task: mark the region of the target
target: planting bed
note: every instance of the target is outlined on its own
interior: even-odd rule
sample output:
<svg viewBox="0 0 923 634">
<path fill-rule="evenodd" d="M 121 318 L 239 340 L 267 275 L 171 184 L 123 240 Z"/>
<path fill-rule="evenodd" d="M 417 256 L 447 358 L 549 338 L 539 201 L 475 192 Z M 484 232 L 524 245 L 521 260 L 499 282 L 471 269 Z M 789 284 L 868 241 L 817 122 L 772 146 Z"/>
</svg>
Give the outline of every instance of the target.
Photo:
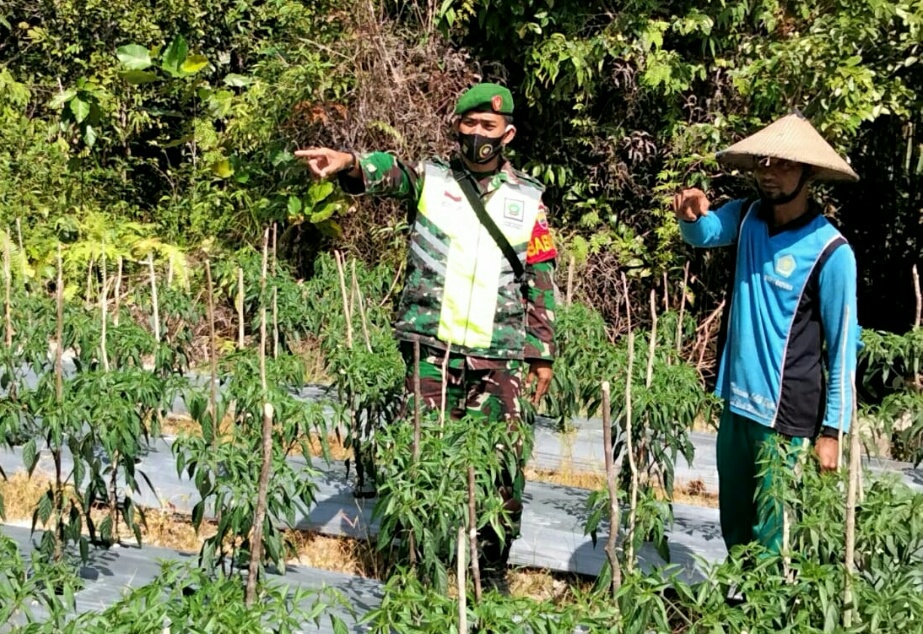
<svg viewBox="0 0 923 634">
<path fill-rule="evenodd" d="M 79 568 L 84 588 L 75 593 L 76 613 L 101 612 L 113 604 L 129 590 L 141 587 L 154 581 L 160 571 L 161 562 L 193 562 L 197 555 L 148 545 L 142 547 L 123 545 L 104 550 L 92 550 L 89 562 Z M 332 588 L 343 595 L 358 617 L 381 601 L 381 584 L 374 580 L 295 565 L 287 567 L 285 575 L 269 574 L 266 580 L 293 588 L 312 589 Z M 16 542 L 22 554 L 28 556 L 34 551 L 33 539 L 28 528 L 5 524 L 0 532 Z M 334 605 L 330 610 L 350 625 L 350 631 L 358 632 L 363 631 L 354 617 Z M 306 624 L 302 632 L 334 633 L 329 619 L 322 619 L 316 627 L 313 623 Z M 41 606 L 35 605 L 30 607 L 37 618 L 45 614 Z M 4 625 L 8 626 L 23 622 L 21 618 L 14 618 L 14 622 Z M 302 607 L 310 608 L 311 603 Z"/>
</svg>

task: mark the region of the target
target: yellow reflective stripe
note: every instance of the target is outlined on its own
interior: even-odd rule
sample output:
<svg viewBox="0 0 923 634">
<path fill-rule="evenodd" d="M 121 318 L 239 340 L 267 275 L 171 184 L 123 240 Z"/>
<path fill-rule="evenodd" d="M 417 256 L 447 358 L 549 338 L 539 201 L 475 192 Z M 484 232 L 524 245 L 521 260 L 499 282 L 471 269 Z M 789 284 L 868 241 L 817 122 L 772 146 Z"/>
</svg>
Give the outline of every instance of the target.
<svg viewBox="0 0 923 634">
<path fill-rule="evenodd" d="M 445 277 L 443 281 L 443 296 L 437 336 L 441 341 L 472 348 L 489 348 L 493 339 L 501 274 L 507 261 L 487 231 L 477 220 L 461 190 L 448 170 L 436 165 L 425 164 L 423 188 L 417 210 L 446 235 L 448 246 Z M 539 210 L 540 192 L 517 188 L 503 182 L 486 203 L 487 212 L 493 218 L 509 241 L 518 248 L 528 244 Z M 510 201 L 518 202 L 522 208 L 521 222 L 511 228 L 503 216 Z"/>
<path fill-rule="evenodd" d="M 456 344 L 474 348 L 489 347 L 492 340 L 497 300 L 497 285 L 499 280 L 501 260 L 489 253 L 489 248 L 499 251 L 486 231 L 475 222 L 463 240 L 453 240 L 449 251 L 438 337 Z"/>
</svg>

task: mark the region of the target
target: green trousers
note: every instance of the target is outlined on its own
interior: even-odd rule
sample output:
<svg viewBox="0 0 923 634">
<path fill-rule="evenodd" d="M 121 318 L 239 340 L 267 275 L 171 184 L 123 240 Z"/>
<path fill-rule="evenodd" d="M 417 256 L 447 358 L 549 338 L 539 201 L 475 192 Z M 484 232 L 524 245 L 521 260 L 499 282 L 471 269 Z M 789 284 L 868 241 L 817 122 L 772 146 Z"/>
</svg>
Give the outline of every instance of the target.
<svg viewBox="0 0 923 634">
<path fill-rule="evenodd" d="M 719 509 L 722 534 L 729 553 L 734 546 L 758 542 L 774 553 L 781 552 L 783 541 L 785 514 L 781 504 L 770 496 L 773 471 L 764 469 L 760 461 L 763 456 L 769 457 L 773 449 L 786 451 L 785 468 L 795 469 L 797 458 L 803 452 L 787 451 L 786 448 L 805 448 L 811 441 L 806 438 L 789 438 L 753 420 L 733 413 L 726 406 L 720 421 L 717 443 L 717 466 L 719 478 Z"/>
</svg>

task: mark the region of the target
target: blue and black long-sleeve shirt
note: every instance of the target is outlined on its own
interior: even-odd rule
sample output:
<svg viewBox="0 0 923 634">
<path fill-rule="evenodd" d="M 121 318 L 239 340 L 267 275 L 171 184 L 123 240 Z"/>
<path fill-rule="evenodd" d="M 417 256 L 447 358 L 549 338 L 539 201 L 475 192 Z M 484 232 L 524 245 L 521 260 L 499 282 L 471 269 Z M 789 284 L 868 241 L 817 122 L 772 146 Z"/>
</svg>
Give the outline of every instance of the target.
<svg viewBox="0 0 923 634">
<path fill-rule="evenodd" d="M 716 393 L 727 401 L 732 411 L 790 436 L 814 438 L 819 432 L 830 436 L 849 431 L 852 410 L 853 384 L 859 339 L 856 303 L 856 263 L 854 253 L 839 231 L 816 210 L 780 227 L 772 227 L 758 202 L 734 200 L 690 223 L 681 220 L 680 229 L 684 240 L 695 247 L 718 247 L 736 244 L 737 254 L 725 345 L 721 353 Z M 826 352 L 826 374 L 824 370 L 824 348 Z"/>
</svg>

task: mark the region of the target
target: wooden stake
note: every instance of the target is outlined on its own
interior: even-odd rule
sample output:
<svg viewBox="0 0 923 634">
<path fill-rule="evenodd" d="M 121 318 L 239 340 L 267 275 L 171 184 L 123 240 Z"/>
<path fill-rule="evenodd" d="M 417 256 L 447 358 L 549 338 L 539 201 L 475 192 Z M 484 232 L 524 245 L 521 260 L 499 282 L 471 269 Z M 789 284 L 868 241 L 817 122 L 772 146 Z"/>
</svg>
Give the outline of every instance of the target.
<svg viewBox="0 0 923 634">
<path fill-rule="evenodd" d="M 279 340 L 278 311 L 278 304 L 277 269 L 277 224 L 274 222 L 272 226 L 272 265 L 273 287 L 272 312 L 273 330 L 273 358 L 278 358 Z"/>
<path fill-rule="evenodd" d="M 351 320 L 351 315 L 345 281 L 344 266 L 340 252 L 335 250 L 335 255 L 341 290 L 345 318 L 346 320 L 346 329 L 347 345 L 350 350 L 353 348 L 352 325 Z"/>
<path fill-rule="evenodd" d="M 261 385 L 263 396 L 263 414 L 261 434 L 261 464 L 255 513 L 251 541 L 251 553 L 246 590 L 245 604 L 249 607 L 256 601 L 256 584 L 262 557 L 263 525 L 265 521 L 272 456 L 272 434 L 274 410 L 272 405 L 266 399 L 267 387 L 266 368 L 267 326 L 267 312 L 265 302 L 269 232 L 268 227 L 264 232 L 260 303 L 260 343 L 259 348 Z"/>
<path fill-rule="evenodd" d="M 92 288 L 92 275 L 93 263 L 92 256 L 89 256 L 87 273 L 86 286 L 86 295 L 85 304 L 88 310 L 91 308 L 92 304 L 91 290 Z"/>
<path fill-rule="evenodd" d="M 11 253 L 10 238 L 7 234 L 4 239 L 3 258 L 4 292 L 5 290 L 4 301 L 5 335 L 5 344 L 8 349 L 12 347 L 12 334 L 11 301 L 11 287 L 12 283 L 11 276 Z"/>
<path fill-rule="evenodd" d="M 569 261 L 566 296 L 566 305 L 568 306 L 572 305 L 573 291 L 573 284 L 575 269 L 575 258 L 572 254 Z"/>
<path fill-rule="evenodd" d="M 418 462 L 420 454 L 421 432 L 421 404 L 422 396 L 420 374 L 420 344 L 418 340 L 413 341 L 414 360 L 413 377 L 414 399 L 414 428 L 412 454 L 413 462 Z"/>
<path fill-rule="evenodd" d="M 156 273 L 154 265 L 153 252 L 148 255 L 148 264 L 152 296 L 153 323 L 155 339 L 158 344 L 161 340 L 161 332 L 159 312 L 159 308 Z"/>
<path fill-rule="evenodd" d="M 667 271 L 664 271 L 664 302 L 665 312 L 670 311 L 672 307 L 672 303 L 670 297 L 669 276 Z"/>
<path fill-rule="evenodd" d="M 122 277 L 123 273 L 123 259 L 120 254 L 117 259 L 117 274 L 115 282 L 115 300 L 113 322 L 116 327 L 119 325 Z"/>
<path fill-rule="evenodd" d="M 244 315 L 245 293 L 244 275 L 243 268 L 238 266 L 238 293 L 237 302 L 238 324 L 238 349 L 241 350 L 245 347 L 245 332 Z"/>
<path fill-rule="evenodd" d="M 100 306 L 101 312 L 101 337 L 100 350 L 102 367 L 104 372 L 109 372 L 109 364 L 107 348 L 108 297 L 107 290 L 107 266 L 105 248 L 104 243 L 100 261 L 101 275 Z"/>
<path fill-rule="evenodd" d="M 632 329 L 632 321 L 631 308 L 628 284 L 627 279 L 623 271 L 621 274 L 621 278 L 625 300 L 626 312 L 627 325 L 629 333 Z"/>
<path fill-rule="evenodd" d="M 448 366 L 451 350 L 451 343 L 448 342 L 441 368 L 441 396 L 440 419 L 440 429 L 444 429 L 445 423 L 447 400 Z"/>
<path fill-rule="evenodd" d="M 837 471 L 841 469 L 844 449 L 844 429 L 845 415 L 841 415 L 838 433 Z M 849 320 L 850 310 L 848 304 L 844 309 L 844 317 L 846 325 L 841 337 L 841 345 L 840 358 L 845 360 L 846 354 L 849 325 Z M 856 397 L 854 386 L 853 399 Z"/>
<path fill-rule="evenodd" d="M 168 263 L 167 278 L 166 283 L 168 288 L 172 286 L 173 279 L 174 273 L 174 254 L 170 251 L 168 258 Z"/>
<path fill-rule="evenodd" d="M 55 364 L 56 396 L 57 402 L 61 403 L 63 396 L 63 273 L 62 252 L 60 242 L 57 247 L 57 269 L 56 292 L 56 349 Z"/>
<path fill-rule="evenodd" d="M 921 294 L 921 290 L 920 277 L 918 271 L 917 266 L 913 265 L 912 270 L 912 274 L 915 292 L 916 303 L 916 307 L 914 323 L 914 328 L 920 327 L 923 322 L 923 294 Z"/>
<path fill-rule="evenodd" d="M 16 221 L 17 236 L 20 258 L 21 272 L 24 288 L 27 276 L 27 258 L 24 249 L 22 234 L 21 223 L 20 218 L 17 216 Z"/>
<path fill-rule="evenodd" d="M 457 578 L 458 600 L 459 626 L 459 634 L 465 634 L 467 631 L 467 612 L 466 576 L 465 553 L 465 531 L 464 526 L 459 526 L 457 540 Z"/>
<path fill-rule="evenodd" d="M 650 294 L 651 328 L 647 364 L 645 387 L 649 389 L 652 385 L 654 364 L 657 342 L 657 326 L 658 320 L 656 302 L 656 291 L 652 289 Z"/>
<path fill-rule="evenodd" d="M 626 561 L 626 567 L 629 572 L 633 569 L 634 561 L 634 544 L 638 487 L 638 473 L 634 455 L 632 435 L 632 378 L 634 355 L 634 332 L 628 332 L 628 358 L 625 394 L 625 404 L 626 414 L 625 425 L 626 447 L 631 473 L 630 505 L 627 540 Z"/>
<path fill-rule="evenodd" d="M 62 408 L 63 398 L 63 267 L 61 246 L 59 242 L 57 249 L 56 312 L 56 344 L 55 371 L 56 399 L 58 406 Z M 63 553 L 64 530 L 62 520 L 63 490 L 61 452 L 60 448 L 53 448 L 52 453 L 55 466 L 55 512 L 56 518 L 55 527 L 57 535 L 54 552 L 54 561 L 60 561 Z"/>
<path fill-rule="evenodd" d="M 475 472 L 473 466 L 468 466 L 468 499 L 469 541 L 472 575 L 474 583 L 475 593 L 475 600 L 480 603 L 482 592 L 479 565 L 478 560 L 477 527 L 475 497 Z"/>
<path fill-rule="evenodd" d="M 682 352 L 683 325 L 689 274 L 690 265 L 688 260 L 684 267 L 684 275 L 681 290 L 680 310 L 678 316 L 676 335 L 676 352 L 679 357 Z"/>
<path fill-rule="evenodd" d="M 621 570 L 618 558 L 617 547 L 617 539 L 620 523 L 617 484 L 617 475 L 614 464 L 610 396 L 610 385 L 608 381 L 602 381 L 602 403 L 603 433 L 605 456 L 605 465 L 610 503 L 610 532 L 605 550 L 610 564 L 611 572 L 611 591 L 614 598 L 621 584 Z"/>
<path fill-rule="evenodd" d="M 214 294 L 210 260 L 206 258 L 205 265 L 207 288 L 207 306 L 209 326 L 209 341 L 210 379 L 210 410 L 214 427 L 213 431 L 212 446 L 216 448 L 219 429 L 219 422 L 217 418 L 217 349 L 215 321 Z"/>
<path fill-rule="evenodd" d="M 844 605 L 844 626 L 850 629 L 856 610 L 852 588 L 853 577 L 856 571 L 855 560 L 856 524 L 856 502 L 861 480 L 861 455 L 857 409 L 857 399 L 854 373 L 851 377 L 852 401 L 852 417 L 850 429 L 849 469 L 846 506 L 845 580 L 843 601 Z"/>
<path fill-rule="evenodd" d="M 351 267 L 352 285 L 353 291 L 357 298 L 357 304 L 359 308 L 362 329 L 367 350 L 370 354 L 372 351 L 367 323 L 364 298 L 358 282 L 356 271 L 356 259 L 351 260 Z"/>
</svg>

